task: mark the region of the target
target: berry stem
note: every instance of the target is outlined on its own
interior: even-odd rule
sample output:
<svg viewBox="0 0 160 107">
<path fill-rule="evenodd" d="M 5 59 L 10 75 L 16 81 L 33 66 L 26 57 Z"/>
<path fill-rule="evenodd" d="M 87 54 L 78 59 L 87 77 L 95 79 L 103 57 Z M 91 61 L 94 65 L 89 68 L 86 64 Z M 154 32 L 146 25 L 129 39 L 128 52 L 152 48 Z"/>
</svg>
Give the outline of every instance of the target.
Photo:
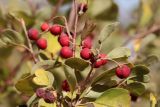
<svg viewBox="0 0 160 107">
<path fill-rule="evenodd" d="M 75 13 L 75 19 L 74 30 L 73 43 L 74 47 L 73 45 L 73 55 L 75 58 L 76 45 L 76 40 L 77 30 L 78 18 L 77 9 L 77 5 L 76 0 L 73 0 Z"/>
<path fill-rule="evenodd" d="M 30 52 L 32 55 L 34 62 L 37 63 L 37 60 L 34 54 L 31 42 L 30 42 L 27 31 L 24 20 L 22 18 L 20 21 L 22 25 L 25 35 L 27 42 L 28 48 L 30 51 Z"/>
</svg>

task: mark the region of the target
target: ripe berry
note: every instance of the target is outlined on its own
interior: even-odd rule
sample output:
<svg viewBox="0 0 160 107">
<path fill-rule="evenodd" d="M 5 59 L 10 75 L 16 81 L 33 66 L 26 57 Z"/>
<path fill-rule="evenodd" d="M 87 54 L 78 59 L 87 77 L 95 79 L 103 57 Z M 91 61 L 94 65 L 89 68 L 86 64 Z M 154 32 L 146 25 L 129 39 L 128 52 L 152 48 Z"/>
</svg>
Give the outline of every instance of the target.
<svg viewBox="0 0 160 107">
<path fill-rule="evenodd" d="M 48 22 L 47 24 L 46 22 L 41 25 L 41 30 L 44 31 L 48 30 L 49 28 Z"/>
<path fill-rule="evenodd" d="M 53 103 L 55 101 L 55 97 L 54 97 L 53 93 L 49 92 L 51 91 L 46 91 L 45 96 L 43 97 L 45 101 L 45 102 L 49 103 Z"/>
<path fill-rule="evenodd" d="M 62 89 L 67 92 L 70 91 L 69 85 L 67 81 L 68 80 L 64 80 L 62 84 Z"/>
<path fill-rule="evenodd" d="M 70 42 L 68 41 L 70 41 L 69 37 L 66 33 L 62 33 L 59 37 L 58 40 L 60 44 L 62 47 L 67 46 L 71 45 L 70 44 Z"/>
<path fill-rule="evenodd" d="M 84 3 L 80 3 L 82 4 L 79 4 L 78 9 L 78 13 L 81 14 L 85 13 L 88 9 L 88 5 Z"/>
<path fill-rule="evenodd" d="M 43 38 L 41 38 L 37 40 L 36 43 L 38 47 L 39 48 L 43 50 L 47 48 L 47 40 Z"/>
<path fill-rule="evenodd" d="M 56 35 L 60 35 L 62 31 L 62 27 L 60 25 L 56 24 L 52 26 L 51 25 L 50 31 L 52 34 L 56 36 Z"/>
<path fill-rule="evenodd" d="M 107 59 L 104 59 L 108 57 L 107 56 L 106 54 L 99 54 L 99 58 L 101 59 L 102 63 L 102 65 L 104 65 L 108 62 Z"/>
<path fill-rule="evenodd" d="M 98 68 L 102 65 L 102 61 L 99 59 L 93 63 L 94 67 L 94 68 Z"/>
<path fill-rule="evenodd" d="M 117 77 L 119 77 L 121 79 L 127 78 L 130 74 L 131 72 L 130 68 L 126 65 L 121 65 L 123 66 L 119 67 L 116 69 L 116 73 Z"/>
<path fill-rule="evenodd" d="M 72 49 L 66 46 L 64 48 L 63 46 L 60 52 L 61 57 L 64 58 L 69 58 L 73 56 L 73 52 Z"/>
<path fill-rule="evenodd" d="M 37 97 L 42 98 L 43 98 L 45 94 L 45 90 L 41 89 L 43 88 L 38 88 L 36 91 L 36 93 Z"/>
<path fill-rule="evenodd" d="M 81 50 L 80 55 L 83 59 L 88 60 L 92 57 L 92 53 L 90 49 L 86 48 L 85 48 Z"/>
<path fill-rule="evenodd" d="M 82 48 L 89 48 L 89 50 L 92 46 L 92 43 L 93 41 L 91 37 L 89 37 L 85 38 L 82 42 Z"/>
<path fill-rule="evenodd" d="M 29 29 L 28 31 L 28 35 L 29 39 L 34 40 L 38 40 L 39 36 L 39 33 L 37 29 L 31 28 L 33 29 Z"/>
</svg>

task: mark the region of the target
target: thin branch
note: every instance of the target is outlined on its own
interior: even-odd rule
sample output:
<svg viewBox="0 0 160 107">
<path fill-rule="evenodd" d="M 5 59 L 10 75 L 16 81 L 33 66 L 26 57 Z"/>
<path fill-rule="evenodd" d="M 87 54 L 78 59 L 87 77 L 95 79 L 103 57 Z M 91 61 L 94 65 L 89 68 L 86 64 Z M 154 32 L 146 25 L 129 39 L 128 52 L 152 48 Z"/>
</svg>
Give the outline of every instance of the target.
<svg viewBox="0 0 160 107">
<path fill-rule="evenodd" d="M 37 63 L 37 59 L 35 57 L 34 53 L 31 42 L 29 39 L 27 31 L 24 20 L 22 18 L 20 21 L 22 25 L 25 35 L 27 42 L 28 48 L 29 48 L 33 58 L 34 62 Z"/>
<path fill-rule="evenodd" d="M 128 43 L 132 40 L 137 39 L 141 39 L 149 35 L 150 34 L 160 30 L 160 25 L 154 25 L 149 29 L 148 29 L 143 32 L 138 32 L 138 33 L 134 35 L 134 37 L 129 38 L 123 45 L 129 44 Z"/>
<path fill-rule="evenodd" d="M 77 31 L 78 17 L 77 10 L 77 5 L 76 0 L 73 0 L 75 13 L 75 17 L 74 30 L 73 43 L 74 45 L 73 50 L 73 54 L 75 58 L 76 45 L 76 41 Z"/>
</svg>

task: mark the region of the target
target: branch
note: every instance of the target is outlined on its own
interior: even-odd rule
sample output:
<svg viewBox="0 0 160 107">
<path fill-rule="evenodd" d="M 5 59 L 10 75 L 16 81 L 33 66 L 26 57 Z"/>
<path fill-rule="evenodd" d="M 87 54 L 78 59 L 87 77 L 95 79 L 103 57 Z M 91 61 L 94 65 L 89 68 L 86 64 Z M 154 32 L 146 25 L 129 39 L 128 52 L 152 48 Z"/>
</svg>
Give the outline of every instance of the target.
<svg viewBox="0 0 160 107">
<path fill-rule="evenodd" d="M 130 38 L 127 40 L 126 41 L 123 45 L 129 44 L 128 43 L 132 40 L 137 39 L 141 39 L 149 35 L 150 34 L 160 30 L 160 25 L 154 25 L 149 29 L 145 30 L 144 32 L 140 32 L 136 34 L 135 35 L 135 36 Z"/>
</svg>

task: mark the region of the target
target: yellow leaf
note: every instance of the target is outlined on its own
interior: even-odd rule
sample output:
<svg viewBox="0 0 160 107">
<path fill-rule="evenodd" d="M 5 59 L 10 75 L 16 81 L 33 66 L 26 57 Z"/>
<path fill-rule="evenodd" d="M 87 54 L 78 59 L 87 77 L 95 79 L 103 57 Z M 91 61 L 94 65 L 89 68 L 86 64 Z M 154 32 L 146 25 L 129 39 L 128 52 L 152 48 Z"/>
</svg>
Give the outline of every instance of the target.
<svg viewBox="0 0 160 107">
<path fill-rule="evenodd" d="M 54 54 L 53 55 L 57 53 L 61 48 L 61 47 L 58 41 L 58 37 L 51 34 L 51 33 L 47 33 L 42 36 L 45 38 L 46 38 L 48 43 L 47 42 L 48 45 L 46 51 L 47 52 Z"/>
<path fill-rule="evenodd" d="M 148 23 L 151 19 L 153 15 L 153 13 L 151 7 L 151 3 L 147 1 L 149 0 L 142 0 L 142 13 L 140 23 L 141 26 L 145 26 L 147 23 L 148 25 Z"/>
<path fill-rule="evenodd" d="M 135 52 L 139 51 L 141 47 L 141 44 L 142 40 L 140 39 L 138 39 L 134 41 L 134 48 Z"/>
<path fill-rule="evenodd" d="M 150 95 L 151 107 L 156 107 L 156 105 L 157 101 L 155 95 L 154 97 L 153 93 L 150 93 Z"/>
<path fill-rule="evenodd" d="M 42 85 L 47 86 L 52 85 L 53 81 L 53 76 L 54 75 L 50 74 L 50 72 L 46 71 L 43 69 L 39 69 L 35 71 L 35 77 L 33 78 L 33 82 L 38 85 Z M 52 75 L 52 81 L 49 76 L 51 76 Z"/>
</svg>

